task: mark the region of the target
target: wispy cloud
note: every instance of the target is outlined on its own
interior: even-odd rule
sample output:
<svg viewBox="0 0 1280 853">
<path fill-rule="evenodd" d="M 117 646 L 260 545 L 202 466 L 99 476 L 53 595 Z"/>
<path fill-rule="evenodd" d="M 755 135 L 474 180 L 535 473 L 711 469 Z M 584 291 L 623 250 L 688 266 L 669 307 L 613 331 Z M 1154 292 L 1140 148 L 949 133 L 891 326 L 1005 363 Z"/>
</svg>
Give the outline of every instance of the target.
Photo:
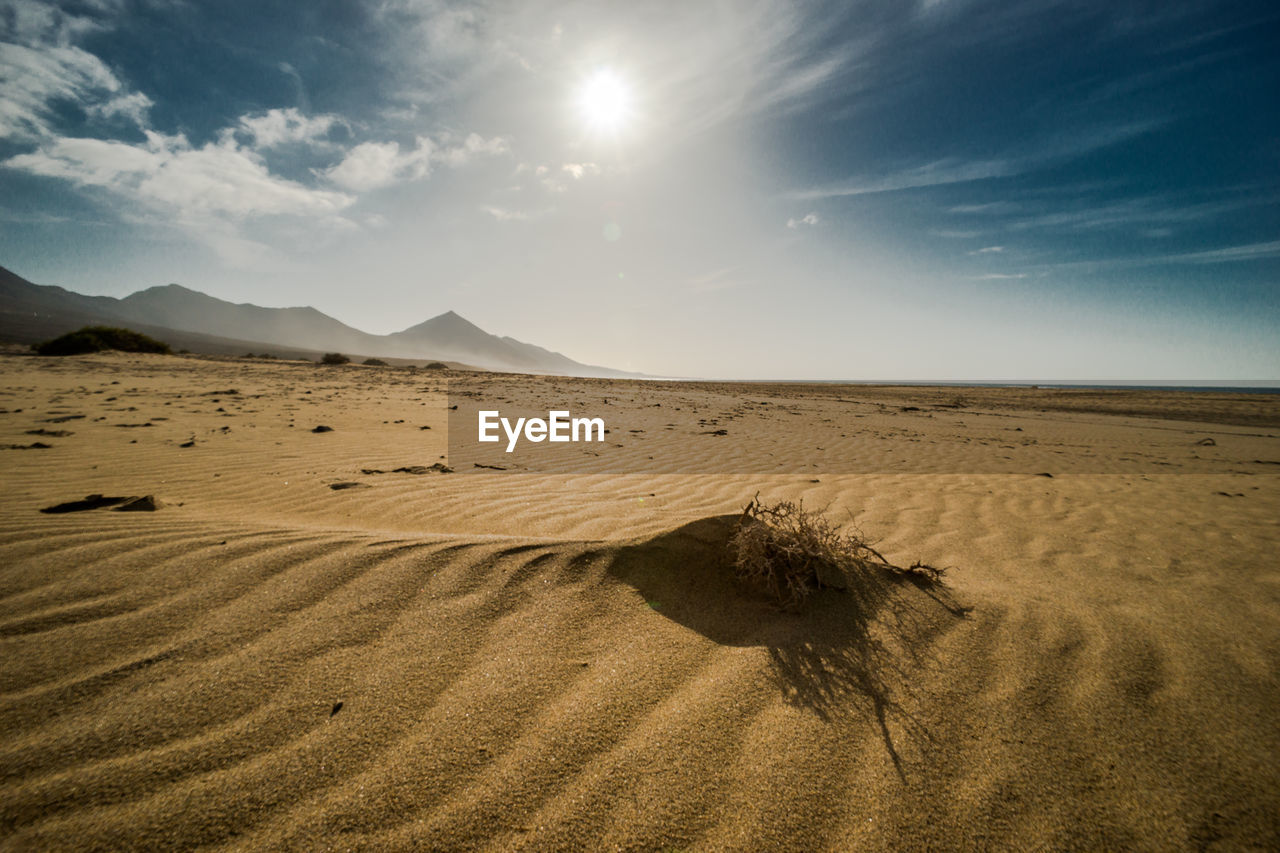
<svg viewBox="0 0 1280 853">
<path fill-rule="evenodd" d="M 112 101 L 122 89 L 122 84 L 105 64 L 94 55 L 74 46 L 50 46 L 40 49 L 12 43 L 0 43 L 0 137 L 25 141 L 48 137 L 53 134 L 52 122 L 57 101 L 76 103 L 87 108 Z"/>
<path fill-rule="evenodd" d="M 1207 202 L 1189 203 L 1164 196 L 1151 196 L 1125 199 L 1111 203 L 1077 206 L 1024 216 L 1006 222 L 1005 227 L 1014 230 L 1045 229 L 1084 230 L 1121 226 L 1162 226 L 1195 224 L 1222 214 L 1254 206 L 1274 203 L 1274 196 L 1254 194 L 1247 197 Z"/>
<path fill-rule="evenodd" d="M 800 218 L 789 218 L 785 226 L 789 229 L 795 230 L 804 227 L 812 227 L 818 225 L 821 220 L 817 213 L 811 212 Z"/>
<path fill-rule="evenodd" d="M 691 289 L 697 292 L 711 292 L 729 289 L 738 286 L 739 282 L 732 275 L 740 268 L 732 266 L 716 269 L 688 279 L 687 283 Z"/>
<path fill-rule="evenodd" d="M 728 4 L 690 3 L 666 0 L 634 4 L 585 4 L 572 0 L 550 0 L 540 3 L 455 5 L 435 0 L 385 0 L 375 5 L 375 19 L 390 30 L 386 74 L 396 80 L 396 98 L 419 107 L 466 100 L 477 104 L 518 92 L 518 97 L 561 91 L 602 64 L 613 68 L 635 88 L 637 121 L 662 130 L 649 144 L 671 143 L 712 130 L 734 120 L 787 113 L 831 95 L 833 82 L 847 78 L 878 33 L 867 31 L 864 38 L 829 39 L 830 29 L 814 22 L 832 14 L 830 7 L 803 8 L 785 0 L 757 0 Z M 558 111 L 563 105 L 548 98 L 543 107 Z"/>
<path fill-rule="evenodd" d="M 1164 123 L 1155 119 L 1094 128 L 1078 133 L 1064 141 L 1050 141 L 1022 151 L 1013 151 L 1004 157 L 984 159 L 968 159 L 952 156 L 896 170 L 886 175 L 859 177 L 824 186 L 794 191 L 786 195 L 791 200 L 809 200 L 890 192 L 1010 177 L 1050 167 L 1149 132 Z"/>
<path fill-rule="evenodd" d="M 1001 214 L 1018 210 L 1018 205 L 1012 202 L 1004 201 L 951 206 L 948 210 L 949 213 L 958 214 Z"/>
<path fill-rule="evenodd" d="M 1195 263 L 1223 263 L 1280 257 L 1280 241 L 1271 241 L 1197 252 L 1165 256 L 1165 260 L 1172 260 Z"/>
<path fill-rule="evenodd" d="M 40 0 L 10 0 L 0 10 L 0 138 L 25 143 L 53 136 L 58 105 L 73 104 L 90 116 L 103 121 L 121 115 L 142 124 L 151 99 L 130 90 L 102 60 L 75 43 L 88 35 L 105 30 L 104 24 L 87 15 L 95 10 L 93 3 L 82 7 L 86 14 L 73 14 L 61 6 Z"/>
<path fill-rule="evenodd" d="M 1193 252 L 1106 258 L 1060 262 L 1041 265 L 1044 270 L 1070 270 L 1075 269 L 1092 271 L 1189 264 L 1228 264 L 1280 258 L 1280 240 L 1230 246 Z"/>
<path fill-rule="evenodd" d="M 886 176 L 858 178 L 826 186 L 795 191 L 787 195 L 792 200 L 809 200 L 880 193 L 1005 177 L 1019 173 L 1017 162 L 1010 160 L 982 160 L 966 161 L 959 158 L 949 157 L 898 171 Z"/>
<path fill-rule="evenodd" d="M 997 253 L 1001 253 L 1005 251 L 1004 246 L 990 246 L 968 252 L 968 254 L 972 256 Z"/>
<path fill-rule="evenodd" d="M 482 205 L 480 210 L 500 222 L 526 222 L 543 218 L 554 212 L 554 208 L 546 208 L 538 210 L 526 211 L 492 205 Z"/>
<path fill-rule="evenodd" d="M 88 105 L 87 111 L 90 115 L 103 119 L 109 119 L 116 116 L 121 116 L 127 119 L 139 128 L 145 128 L 149 126 L 148 113 L 154 103 L 146 94 L 139 92 L 132 92 L 127 94 L 117 95 L 104 103 Z"/>
</svg>

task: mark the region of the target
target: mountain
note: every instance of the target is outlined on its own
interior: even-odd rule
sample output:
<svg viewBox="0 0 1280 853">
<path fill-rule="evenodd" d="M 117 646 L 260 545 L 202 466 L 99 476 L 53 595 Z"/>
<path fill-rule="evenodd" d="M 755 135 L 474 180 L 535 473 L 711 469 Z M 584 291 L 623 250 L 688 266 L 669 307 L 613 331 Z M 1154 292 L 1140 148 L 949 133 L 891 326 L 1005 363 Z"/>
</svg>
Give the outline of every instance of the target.
<svg viewBox="0 0 1280 853">
<path fill-rule="evenodd" d="M 486 332 L 452 310 L 403 331 L 386 336 L 404 351 L 414 351 L 429 347 L 435 351 L 455 360 L 477 364 L 495 360 L 517 371 L 573 373 L 584 367 L 562 355 L 507 337 L 497 337 Z"/>
<path fill-rule="evenodd" d="M 78 294 L 60 287 L 35 285 L 0 266 L 0 319 L 6 332 L 28 330 L 31 334 L 47 336 L 49 331 L 55 328 L 61 329 L 67 323 L 101 322 L 107 320 L 117 321 L 123 318 L 113 307 L 120 301 L 109 297 L 95 297 Z M 5 337 L 14 337 L 12 332 Z"/>
<path fill-rule="evenodd" d="M 0 266 L 0 339 L 32 344 L 94 322 L 127 326 L 194 351 L 222 354 L 266 350 L 292 354 L 337 351 L 353 356 L 374 356 L 461 362 L 493 370 L 583 376 L 626 376 L 635 374 L 577 362 L 562 354 L 511 338 L 493 335 L 451 311 L 391 335 L 374 335 L 355 329 L 311 307 L 272 308 L 228 302 L 175 284 L 148 288 L 120 299 L 79 294 L 56 286 L 36 285 Z"/>
<path fill-rule="evenodd" d="M 266 308 L 248 304 L 234 304 L 173 284 L 136 292 L 118 301 L 120 312 L 135 322 L 220 336 L 267 342 L 287 346 L 300 346 L 331 351 L 365 352 L 378 338 L 350 327 L 310 307 Z"/>
</svg>

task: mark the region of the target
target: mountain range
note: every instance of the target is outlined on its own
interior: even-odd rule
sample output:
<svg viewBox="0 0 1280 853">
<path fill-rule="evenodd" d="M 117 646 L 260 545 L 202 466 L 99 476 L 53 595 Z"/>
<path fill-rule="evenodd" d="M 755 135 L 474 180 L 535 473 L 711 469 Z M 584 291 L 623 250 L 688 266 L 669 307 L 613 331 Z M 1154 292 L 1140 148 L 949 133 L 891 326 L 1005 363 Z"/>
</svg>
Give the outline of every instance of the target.
<svg viewBox="0 0 1280 853">
<path fill-rule="evenodd" d="M 214 354 L 242 354 L 247 351 L 266 352 L 283 357 L 313 357 L 324 352 L 340 352 L 350 356 L 446 361 L 498 371 L 609 377 L 635 375 L 609 368 L 579 363 L 562 354 L 512 338 L 493 335 L 451 311 L 390 335 L 375 335 L 355 329 L 311 307 L 272 308 L 228 302 L 176 284 L 147 288 L 122 298 L 83 295 L 57 286 L 37 285 L 0 266 L 0 339 L 21 343 L 35 343 L 90 324 L 124 325 L 165 341 L 173 347 Z"/>
</svg>

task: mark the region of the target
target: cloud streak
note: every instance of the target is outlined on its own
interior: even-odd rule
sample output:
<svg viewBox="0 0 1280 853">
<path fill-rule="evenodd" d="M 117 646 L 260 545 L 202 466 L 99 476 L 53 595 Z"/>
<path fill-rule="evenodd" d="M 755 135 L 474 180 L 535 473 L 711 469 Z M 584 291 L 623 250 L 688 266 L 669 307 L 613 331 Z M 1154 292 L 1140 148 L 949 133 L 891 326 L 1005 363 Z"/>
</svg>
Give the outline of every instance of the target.
<svg viewBox="0 0 1280 853">
<path fill-rule="evenodd" d="M 1160 126 L 1164 122 L 1149 120 L 1096 128 L 1078 134 L 1066 141 L 1048 143 L 1032 149 L 1011 153 L 1004 157 L 988 159 L 967 159 L 953 155 L 902 169 L 883 176 L 864 176 L 828 185 L 789 192 L 786 197 L 791 200 L 804 201 L 892 192 L 1010 177 L 1048 168 L 1145 134 Z"/>
</svg>

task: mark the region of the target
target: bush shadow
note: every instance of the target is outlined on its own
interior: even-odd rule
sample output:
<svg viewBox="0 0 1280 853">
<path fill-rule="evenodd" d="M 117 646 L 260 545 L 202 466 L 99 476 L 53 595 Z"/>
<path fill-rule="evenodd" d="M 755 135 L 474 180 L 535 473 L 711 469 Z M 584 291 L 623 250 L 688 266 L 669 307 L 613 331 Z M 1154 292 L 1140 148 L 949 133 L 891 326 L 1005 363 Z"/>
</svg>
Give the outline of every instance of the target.
<svg viewBox="0 0 1280 853">
<path fill-rule="evenodd" d="M 869 720 L 875 725 L 900 778 L 906 779 L 899 743 L 902 737 L 926 744 L 930 734 L 914 712 L 913 675 L 924 662 L 934 640 L 967 614 L 942 581 L 873 566 L 850 579 L 847 590 L 823 589 L 810 596 L 798 613 L 782 609 L 772 598 L 736 579 L 731 565 L 729 542 L 740 518 L 739 514 L 704 518 L 648 539 L 631 542 L 615 552 L 609 573 L 634 588 L 660 614 L 722 645 L 763 647 L 768 651 L 771 673 L 785 701 L 832 722 L 853 719 Z"/>
</svg>

